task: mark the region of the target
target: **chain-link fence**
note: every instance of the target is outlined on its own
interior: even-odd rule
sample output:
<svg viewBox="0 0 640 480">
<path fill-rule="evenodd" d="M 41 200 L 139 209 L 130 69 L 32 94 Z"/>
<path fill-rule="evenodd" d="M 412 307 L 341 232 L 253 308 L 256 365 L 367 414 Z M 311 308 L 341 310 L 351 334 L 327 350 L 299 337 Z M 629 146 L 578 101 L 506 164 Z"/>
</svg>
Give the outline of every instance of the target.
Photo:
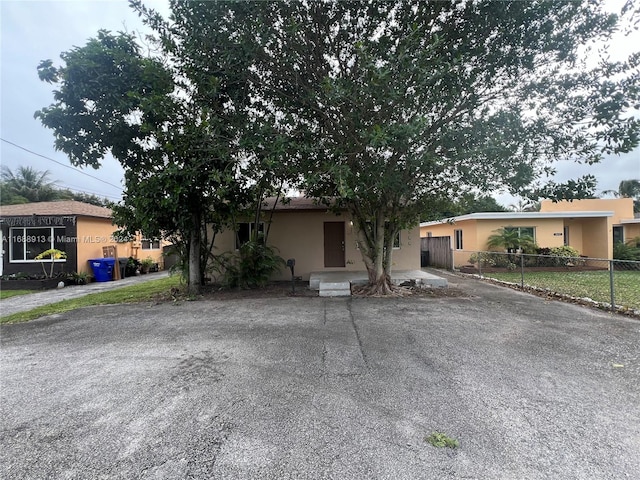
<svg viewBox="0 0 640 480">
<path fill-rule="evenodd" d="M 555 255 L 536 255 L 513 252 L 468 251 L 469 258 L 466 265 L 459 267 L 461 272 L 477 274 L 483 277 L 518 285 L 523 289 L 534 289 L 570 297 L 587 302 L 593 302 L 613 310 L 634 311 L 640 314 L 640 262 Z"/>
</svg>

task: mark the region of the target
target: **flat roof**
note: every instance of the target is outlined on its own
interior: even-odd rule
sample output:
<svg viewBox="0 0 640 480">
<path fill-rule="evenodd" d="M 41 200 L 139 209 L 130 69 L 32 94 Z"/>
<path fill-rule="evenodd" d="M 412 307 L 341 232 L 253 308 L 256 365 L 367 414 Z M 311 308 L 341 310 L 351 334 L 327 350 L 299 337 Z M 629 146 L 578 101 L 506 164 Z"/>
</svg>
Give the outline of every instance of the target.
<svg viewBox="0 0 640 480">
<path fill-rule="evenodd" d="M 439 225 L 447 223 L 455 223 L 468 220 L 506 220 L 533 219 L 566 218 L 600 218 L 613 217 L 614 211 L 562 211 L 560 212 L 482 212 L 469 214 L 428 222 L 424 222 L 420 223 L 420 227 Z"/>
</svg>

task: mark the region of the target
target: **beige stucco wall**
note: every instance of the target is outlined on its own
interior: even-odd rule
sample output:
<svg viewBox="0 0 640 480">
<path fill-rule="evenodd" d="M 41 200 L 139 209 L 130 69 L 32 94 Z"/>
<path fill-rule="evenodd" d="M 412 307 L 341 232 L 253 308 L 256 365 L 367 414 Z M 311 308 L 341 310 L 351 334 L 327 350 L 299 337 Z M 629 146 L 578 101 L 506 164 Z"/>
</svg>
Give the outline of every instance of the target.
<svg viewBox="0 0 640 480">
<path fill-rule="evenodd" d="M 303 280 L 308 280 L 311 272 L 322 271 L 364 271 L 365 269 L 359 250 L 357 249 L 355 233 L 348 214 L 338 215 L 320 211 L 302 211 L 298 212 L 275 212 L 268 238 L 269 245 L 276 247 L 279 255 L 284 259 L 294 258 L 296 262 L 295 267 L 295 276 L 301 276 Z M 345 221 L 345 267 L 324 267 L 324 222 L 340 222 Z M 420 268 L 420 247 L 419 226 L 412 229 L 402 231 L 400 235 L 400 249 L 394 249 L 392 270 L 411 270 Z M 228 230 L 217 234 L 213 253 L 232 252 L 235 248 L 234 231 Z M 274 280 L 290 280 L 290 271 L 285 267 Z"/>
<path fill-rule="evenodd" d="M 142 249 L 142 235 L 138 232 L 132 242 L 127 243 L 127 251 L 131 252 L 126 255 L 120 255 L 120 251 L 118 252 L 120 256 L 131 256 L 136 259 L 141 260 L 151 257 L 154 262 L 159 264 L 160 269 L 163 269 L 164 264 L 163 247 L 169 245 L 169 243 L 160 239 L 159 248 L 155 249 Z"/>
<path fill-rule="evenodd" d="M 640 223 L 635 223 L 633 224 L 623 224 L 625 241 L 628 241 L 635 238 L 640 237 Z"/>
<path fill-rule="evenodd" d="M 613 257 L 613 224 L 610 218 L 592 218 L 590 219 L 582 219 L 581 222 L 583 226 L 583 238 L 582 236 L 583 247 L 579 254 L 589 257 L 609 259 Z"/>
<path fill-rule="evenodd" d="M 113 232 L 118 228 L 112 224 L 110 219 L 87 217 L 78 217 L 77 222 L 77 250 L 78 272 L 84 272 L 91 273 L 91 269 L 87 260 L 94 258 L 103 258 L 103 253 L 102 248 L 106 246 L 117 246 L 119 257 L 127 257 L 131 255 L 130 243 L 117 243 L 113 241 L 112 236 Z"/>
<path fill-rule="evenodd" d="M 550 200 L 542 200 L 540 212 L 588 211 L 611 211 L 615 213 L 611 219 L 614 225 L 620 224 L 621 219 L 634 219 L 633 204 L 633 199 L 629 198 L 619 198 L 615 199 L 590 199 L 554 202 Z"/>
<path fill-rule="evenodd" d="M 541 201 L 541 212 L 612 211 L 615 215 L 605 218 L 572 218 L 569 214 L 565 218 L 549 219 L 468 220 L 464 220 L 453 224 L 442 224 L 420 227 L 420 237 L 435 236 L 450 236 L 452 248 L 454 244 L 454 230 L 463 229 L 463 250 L 485 250 L 488 237 L 496 230 L 508 226 L 535 227 L 535 240 L 539 247 L 558 247 L 564 245 L 564 226 L 569 228 L 569 245 L 577 250 L 582 255 L 597 258 L 613 258 L 613 225 L 621 225 L 622 220 L 633 219 L 633 200 L 628 198 L 618 199 L 594 199 L 554 202 L 547 200 Z M 640 224 L 623 224 L 625 241 L 640 235 Z M 454 251 L 454 265 L 458 266 L 467 263 L 470 254 L 466 252 L 458 252 Z"/>
<path fill-rule="evenodd" d="M 421 227 L 421 237 L 427 237 L 430 232 L 432 237 L 447 236 L 451 238 L 455 266 L 467 264 L 472 251 L 482 251 L 487 250 L 488 237 L 492 235 L 495 231 L 505 227 L 535 227 L 535 239 L 539 247 L 555 247 L 563 245 L 563 229 L 564 225 L 563 218 L 557 219 L 519 219 L 497 220 L 476 220 L 472 219 L 460 221 L 453 224 L 448 223 Z M 459 229 L 463 230 L 463 247 L 462 251 L 455 250 L 454 231 Z M 576 237 L 579 232 L 576 228 Z"/>
</svg>

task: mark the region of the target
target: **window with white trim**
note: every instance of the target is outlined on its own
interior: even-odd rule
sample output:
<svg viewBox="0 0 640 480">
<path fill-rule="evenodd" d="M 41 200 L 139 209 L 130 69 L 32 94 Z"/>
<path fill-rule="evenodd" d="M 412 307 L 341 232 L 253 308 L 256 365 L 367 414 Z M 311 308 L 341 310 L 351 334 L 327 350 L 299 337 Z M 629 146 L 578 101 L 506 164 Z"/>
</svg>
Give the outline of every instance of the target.
<svg viewBox="0 0 640 480">
<path fill-rule="evenodd" d="M 521 238 L 525 236 L 527 236 L 531 238 L 535 241 L 535 227 L 505 227 L 504 230 L 507 231 L 517 231 L 518 233 L 518 237 Z"/>
<path fill-rule="evenodd" d="M 149 250 L 160 249 L 160 240 L 158 239 L 144 239 L 144 237 L 141 241 L 141 246 L 142 250 Z"/>
<path fill-rule="evenodd" d="M 463 248 L 463 230 L 459 229 L 455 229 L 457 230 L 454 230 L 455 242 L 455 249 L 458 250 L 462 250 Z"/>
<path fill-rule="evenodd" d="M 9 231 L 9 257 L 11 263 L 36 262 L 35 257 L 46 250 L 55 249 L 62 251 L 66 251 L 65 238 L 66 229 L 63 227 L 12 227 Z M 54 262 L 65 262 L 65 259 L 55 259 Z"/>
</svg>

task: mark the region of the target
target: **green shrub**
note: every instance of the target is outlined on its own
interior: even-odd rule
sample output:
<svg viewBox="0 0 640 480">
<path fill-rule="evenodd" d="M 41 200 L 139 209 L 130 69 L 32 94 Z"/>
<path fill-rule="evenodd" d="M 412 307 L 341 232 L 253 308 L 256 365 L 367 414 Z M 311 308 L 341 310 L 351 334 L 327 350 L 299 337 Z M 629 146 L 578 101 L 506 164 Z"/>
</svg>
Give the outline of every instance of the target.
<svg viewBox="0 0 640 480">
<path fill-rule="evenodd" d="M 261 241 L 251 241 L 242 245 L 237 255 L 224 265 L 224 285 L 229 288 L 255 288 L 265 286 L 273 275 L 278 272 L 285 265 L 285 261 L 281 257 L 276 254 L 276 250 L 272 247 L 263 245 Z"/>
<path fill-rule="evenodd" d="M 638 237 L 625 242 L 627 243 L 618 242 L 614 244 L 613 253 L 613 258 L 617 260 L 640 261 L 640 247 L 637 246 L 640 244 L 640 237 Z"/>
<path fill-rule="evenodd" d="M 537 249 L 537 254 L 542 256 L 537 258 L 537 266 L 546 267 L 552 267 L 574 265 L 579 261 L 580 257 L 578 250 L 569 246 L 562 246 L 560 247 L 555 247 L 551 248 L 545 247 Z"/>
</svg>

